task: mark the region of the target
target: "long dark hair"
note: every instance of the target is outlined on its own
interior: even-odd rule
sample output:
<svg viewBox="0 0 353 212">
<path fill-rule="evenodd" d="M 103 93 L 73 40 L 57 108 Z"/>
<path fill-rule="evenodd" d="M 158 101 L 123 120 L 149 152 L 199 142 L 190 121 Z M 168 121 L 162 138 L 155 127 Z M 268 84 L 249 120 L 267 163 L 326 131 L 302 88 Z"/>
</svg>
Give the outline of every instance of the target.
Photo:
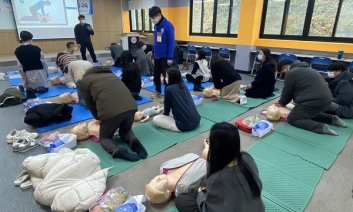
<svg viewBox="0 0 353 212">
<path fill-rule="evenodd" d="M 189 91 L 187 90 L 183 80 L 181 76 L 181 72 L 178 69 L 174 68 L 170 68 L 167 70 L 168 78 L 168 84 L 169 86 L 175 84 L 179 84 L 179 88 L 183 91 L 182 94 L 184 98 L 187 98 L 187 95 L 190 95 Z"/>
<path fill-rule="evenodd" d="M 224 122 L 215 124 L 211 129 L 209 140 L 209 150 L 207 158 L 208 162 L 208 168 L 207 179 L 213 174 L 221 170 L 231 162 L 236 159 L 237 160 L 237 164 L 241 171 L 244 175 L 248 183 L 251 190 L 256 197 L 260 196 L 261 191 L 251 171 L 247 164 L 243 161 L 242 156 L 240 149 L 240 138 L 238 130 L 234 125 Z"/>
<path fill-rule="evenodd" d="M 203 49 L 199 49 L 198 51 L 197 49 L 198 59 L 196 60 L 201 60 L 206 59 L 206 53 Z"/>
<path fill-rule="evenodd" d="M 222 61 L 227 61 L 228 63 L 228 61 L 221 57 L 220 56 L 219 54 L 214 54 L 216 55 L 213 55 L 210 61 L 210 65 L 211 69 L 212 72 L 212 67 L 214 63 Z"/>
<path fill-rule="evenodd" d="M 126 50 L 125 50 L 121 53 L 121 57 L 120 55 L 122 63 L 122 69 L 126 68 L 130 65 L 129 64 L 133 62 L 133 57 L 130 51 Z"/>
<path fill-rule="evenodd" d="M 272 57 L 270 49 L 266 48 L 263 48 L 259 50 L 262 51 L 265 56 L 265 61 L 263 62 L 269 62 L 271 67 L 273 70 L 274 72 L 276 69 L 276 63 Z"/>
</svg>

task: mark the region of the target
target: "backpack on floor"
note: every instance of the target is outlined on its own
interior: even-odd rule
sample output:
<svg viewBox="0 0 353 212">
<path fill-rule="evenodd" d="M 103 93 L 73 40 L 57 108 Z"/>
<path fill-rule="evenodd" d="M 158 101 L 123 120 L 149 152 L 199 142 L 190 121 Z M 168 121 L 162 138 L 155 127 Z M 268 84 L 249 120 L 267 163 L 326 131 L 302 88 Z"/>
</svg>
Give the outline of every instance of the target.
<svg viewBox="0 0 353 212">
<path fill-rule="evenodd" d="M 26 97 L 19 89 L 15 88 L 7 88 L 1 96 L 0 94 L 0 107 L 5 107 L 12 106 L 20 104 L 25 100 L 27 99 Z"/>
</svg>

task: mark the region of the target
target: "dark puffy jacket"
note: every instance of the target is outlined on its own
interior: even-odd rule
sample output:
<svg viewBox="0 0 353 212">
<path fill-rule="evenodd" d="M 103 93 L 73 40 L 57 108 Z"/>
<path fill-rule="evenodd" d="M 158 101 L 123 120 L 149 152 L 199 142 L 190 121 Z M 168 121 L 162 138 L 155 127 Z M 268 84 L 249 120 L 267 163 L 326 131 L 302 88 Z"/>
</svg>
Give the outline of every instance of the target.
<svg viewBox="0 0 353 212">
<path fill-rule="evenodd" d="M 332 101 L 339 105 L 339 107 L 335 114 L 343 118 L 353 118 L 353 73 L 347 72 L 343 72 L 335 78 L 333 79 L 327 78 L 326 81 L 327 81 L 333 97 Z"/>
<path fill-rule="evenodd" d="M 26 113 L 26 115 L 24 119 L 24 122 L 29 125 L 36 127 L 44 127 L 53 123 L 58 123 L 71 120 L 73 108 L 72 107 L 65 104 L 48 103 L 48 104 L 37 105 L 29 109 Z"/>
</svg>

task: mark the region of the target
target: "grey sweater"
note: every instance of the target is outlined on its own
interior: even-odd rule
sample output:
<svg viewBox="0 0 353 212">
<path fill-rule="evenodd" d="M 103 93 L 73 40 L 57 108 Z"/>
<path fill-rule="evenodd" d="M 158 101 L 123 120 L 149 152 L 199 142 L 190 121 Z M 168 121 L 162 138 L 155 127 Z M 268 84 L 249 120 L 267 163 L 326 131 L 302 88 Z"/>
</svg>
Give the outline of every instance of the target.
<svg viewBox="0 0 353 212">
<path fill-rule="evenodd" d="M 265 208 L 263 203 L 261 197 L 254 197 L 252 193 L 249 185 L 245 177 L 237 164 L 236 166 L 230 167 L 226 166 L 221 170 L 213 174 L 207 179 L 206 184 L 207 192 L 199 192 L 197 198 L 197 203 L 201 212 L 220 212 L 224 211 L 229 212 L 264 212 Z M 243 161 L 249 166 L 254 177 L 261 190 L 262 190 L 262 185 L 261 181 L 259 177 L 258 170 L 255 163 L 253 159 L 249 154 L 244 152 L 242 155 Z"/>
<path fill-rule="evenodd" d="M 324 79 L 318 72 L 310 67 L 308 63 L 304 62 L 296 61 L 292 64 L 288 73 L 286 74 L 284 82 L 284 87 L 280 99 L 278 103 L 285 106 L 293 100 L 296 104 L 300 104 L 306 106 L 318 106 L 330 103 L 332 99 L 331 92 Z"/>
</svg>

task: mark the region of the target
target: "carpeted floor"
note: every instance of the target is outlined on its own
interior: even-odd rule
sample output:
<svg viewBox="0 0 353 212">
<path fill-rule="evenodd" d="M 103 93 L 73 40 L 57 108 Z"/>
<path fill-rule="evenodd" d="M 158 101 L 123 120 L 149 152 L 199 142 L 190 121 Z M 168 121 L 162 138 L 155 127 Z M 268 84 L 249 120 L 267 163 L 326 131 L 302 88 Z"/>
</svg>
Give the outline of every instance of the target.
<svg viewBox="0 0 353 212">
<path fill-rule="evenodd" d="M 3 138 L 0 144 L 0 181 L 1 185 L 0 194 L 0 204 L 2 207 L 1 211 L 13 211 L 14 207 L 18 211 L 31 212 L 46 211 L 50 211 L 50 208 L 41 206 L 34 201 L 32 188 L 24 191 L 14 186 L 13 182 L 22 169 L 21 166 L 22 162 L 26 157 L 35 155 L 45 153 L 44 148 L 39 147 L 26 153 L 20 154 L 12 152 L 12 146 L 7 144 L 4 137 L 13 129 L 25 129 L 29 131 L 34 131 L 36 130 L 23 123 L 24 112 L 22 105 L 13 107 L 0 109 L 0 133 Z M 353 155 L 353 139 L 350 138 L 345 148 L 330 169 L 324 172 L 323 176 L 316 189 L 306 211 L 334 211 L 347 212 L 352 211 L 353 205 L 352 193 L 353 183 L 353 171 L 352 167 Z M 203 149 L 202 140 L 207 137 L 209 132 L 208 131 L 172 147 L 116 175 L 109 178 L 107 182 L 107 189 L 120 186 L 128 190 L 133 195 L 144 194 L 144 186 L 153 178 L 158 174 L 160 165 L 164 162 L 191 152 L 201 154 Z M 174 204 L 173 199 L 167 203 L 159 205 L 153 205 L 146 203 L 147 211 L 155 212 L 166 211 Z M 249 134 L 240 131 L 241 135 L 242 149 L 245 149 L 259 139 L 253 137 Z M 249 111 L 237 118 L 230 121 L 230 123 L 234 123 L 238 118 L 259 114 L 262 109 L 265 109 L 272 103 L 270 102 Z M 159 104 L 159 100 L 154 100 L 153 102 L 139 106 L 139 110 Z M 0 81 L 0 93 L 10 86 L 7 81 Z M 253 78 L 242 74 L 243 84 L 250 83 Z M 74 126 L 70 126 L 59 129 L 60 131 L 67 132 Z M 142 94 L 148 96 L 152 94 L 142 88 Z M 278 82 L 276 86 L 281 90 L 283 86 L 283 82 Z M 275 129 L 284 123 L 274 123 Z M 57 102 L 57 98 L 51 98 L 50 101 Z M 88 141 L 80 143 L 87 143 Z"/>
</svg>

